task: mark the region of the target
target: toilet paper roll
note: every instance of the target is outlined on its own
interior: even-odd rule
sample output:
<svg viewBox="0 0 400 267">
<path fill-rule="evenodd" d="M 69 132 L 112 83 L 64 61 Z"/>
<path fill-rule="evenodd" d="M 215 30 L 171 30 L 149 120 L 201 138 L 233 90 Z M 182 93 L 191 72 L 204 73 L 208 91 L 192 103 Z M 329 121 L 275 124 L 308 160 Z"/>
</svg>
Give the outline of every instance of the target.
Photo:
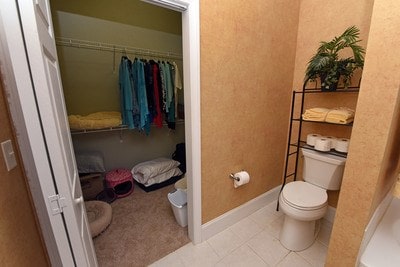
<svg viewBox="0 0 400 267">
<path fill-rule="evenodd" d="M 336 143 L 335 150 L 339 152 L 346 153 L 348 152 L 348 149 L 350 140 L 346 138 L 339 138 Z"/>
<path fill-rule="evenodd" d="M 234 179 L 234 188 L 236 188 L 245 184 L 249 183 L 250 179 L 249 173 L 245 171 L 241 171 L 241 172 L 236 173 L 235 172 L 234 177 L 238 179 Z"/>
<path fill-rule="evenodd" d="M 308 144 L 306 145 L 315 146 L 315 143 L 316 139 L 321 137 L 321 135 L 317 134 L 309 134 L 308 133 L 307 138 L 306 142 Z"/>
<path fill-rule="evenodd" d="M 331 149 L 336 147 L 337 139 L 336 137 L 332 136 L 323 136 L 326 138 L 330 140 L 331 142 Z"/>
<path fill-rule="evenodd" d="M 314 148 L 319 151 L 330 151 L 331 147 L 331 143 L 330 139 L 324 138 L 325 137 L 321 137 L 316 139 Z"/>
</svg>

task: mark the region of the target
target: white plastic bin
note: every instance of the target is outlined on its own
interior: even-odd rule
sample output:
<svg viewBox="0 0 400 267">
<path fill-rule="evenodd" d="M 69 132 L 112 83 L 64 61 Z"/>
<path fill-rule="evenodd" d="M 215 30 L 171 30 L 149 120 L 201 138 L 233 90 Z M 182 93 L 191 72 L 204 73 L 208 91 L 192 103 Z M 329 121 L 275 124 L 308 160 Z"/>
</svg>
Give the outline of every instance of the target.
<svg viewBox="0 0 400 267">
<path fill-rule="evenodd" d="M 186 192 L 180 189 L 176 189 L 178 190 L 168 193 L 168 198 L 171 204 L 172 209 L 176 220 L 180 226 L 184 227 L 187 226 L 188 222 L 187 213 L 187 196 Z"/>
</svg>

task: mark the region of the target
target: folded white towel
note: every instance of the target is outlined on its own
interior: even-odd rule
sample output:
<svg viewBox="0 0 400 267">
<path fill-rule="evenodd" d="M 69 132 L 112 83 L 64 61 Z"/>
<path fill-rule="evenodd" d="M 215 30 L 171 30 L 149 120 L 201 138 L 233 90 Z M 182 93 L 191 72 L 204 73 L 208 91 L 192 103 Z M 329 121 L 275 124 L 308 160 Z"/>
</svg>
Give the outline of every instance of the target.
<svg viewBox="0 0 400 267">
<path fill-rule="evenodd" d="M 307 109 L 305 112 L 302 116 L 303 120 L 314 121 L 325 121 L 326 116 L 330 110 L 331 109 L 323 108 L 310 108 L 312 109 Z"/>
<path fill-rule="evenodd" d="M 326 116 L 326 122 L 343 124 L 347 124 L 353 121 L 355 113 L 353 109 L 342 107 L 341 108 L 337 108 L 330 111 L 328 113 Z"/>
</svg>

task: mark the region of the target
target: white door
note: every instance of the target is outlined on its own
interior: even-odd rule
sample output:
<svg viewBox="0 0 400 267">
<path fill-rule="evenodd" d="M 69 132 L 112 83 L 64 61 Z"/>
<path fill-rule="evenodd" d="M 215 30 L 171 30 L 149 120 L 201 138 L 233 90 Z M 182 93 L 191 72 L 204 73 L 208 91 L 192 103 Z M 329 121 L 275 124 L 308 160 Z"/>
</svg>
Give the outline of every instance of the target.
<svg viewBox="0 0 400 267">
<path fill-rule="evenodd" d="M 76 166 L 66 113 L 55 43 L 49 3 L 47 0 L 19 0 L 18 5 L 22 27 L 35 95 L 47 149 L 48 158 L 53 176 L 53 182 L 62 201 L 54 201 L 54 205 L 60 202 L 63 207 L 62 213 L 74 257 L 75 265 L 80 266 L 97 266 L 92 240 L 89 232 L 88 223 Z"/>
</svg>

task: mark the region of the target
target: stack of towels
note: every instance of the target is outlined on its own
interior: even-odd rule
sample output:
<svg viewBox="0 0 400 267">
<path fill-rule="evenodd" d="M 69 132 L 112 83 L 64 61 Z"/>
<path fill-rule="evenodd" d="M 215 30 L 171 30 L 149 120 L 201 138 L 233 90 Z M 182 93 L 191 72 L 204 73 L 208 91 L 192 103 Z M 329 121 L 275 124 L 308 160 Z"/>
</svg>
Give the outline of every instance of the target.
<svg viewBox="0 0 400 267">
<path fill-rule="evenodd" d="M 307 109 L 303 115 L 302 113 L 302 116 L 303 120 L 310 121 L 314 121 L 334 123 L 341 124 L 348 124 L 352 122 L 353 122 L 355 113 L 352 109 L 344 107 L 340 107 L 340 108 L 329 109 L 325 108 L 315 108 Z"/>
<path fill-rule="evenodd" d="M 182 171 L 177 167 L 181 164 L 179 162 L 171 159 L 165 158 L 159 158 L 152 160 L 143 162 L 138 164 L 133 167 L 131 171 L 134 179 L 138 182 L 144 185 L 145 187 L 165 181 L 173 177 L 183 175 Z"/>
</svg>

